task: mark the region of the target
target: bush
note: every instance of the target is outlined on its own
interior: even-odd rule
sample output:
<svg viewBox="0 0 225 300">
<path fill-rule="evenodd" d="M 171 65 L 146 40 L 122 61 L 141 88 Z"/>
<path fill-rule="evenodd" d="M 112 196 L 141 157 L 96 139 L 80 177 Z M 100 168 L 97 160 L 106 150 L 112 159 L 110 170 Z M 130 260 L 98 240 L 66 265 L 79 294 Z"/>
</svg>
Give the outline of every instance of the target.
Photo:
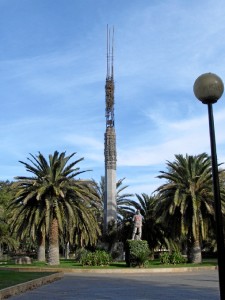
<svg viewBox="0 0 225 300">
<path fill-rule="evenodd" d="M 74 254 L 75 258 L 76 261 L 80 261 L 81 257 L 85 255 L 87 255 L 85 254 L 89 251 L 84 248 L 80 248 L 76 250 Z"/>
<path fill-rule="evenodd" d="M 186 263 L 186 258 L 182 256 L 182 254 L 180 252 L 176 251 L 171 253 L 167 252 L 166 252 L 160 255 L 160 262 L 163 264 L 179 264 Z"/>
<path fill-rule="evenodd" d="M 109 265 L 112 260 L 110 254 L 103 250 L 96 250 L 95 252 L 91 252 L 89 251 L 85 252 L 81 255 L 80 262 L 83 266 L 102 266 Z"/>
<path fill-rule="evenodd" d="M 169 252 L 164 252 L 166 253 L 160 254 L 159 259 L 160 257 L 160 263 L 165 264 L 170 264 L 170 256 L 171 256 Z"/>
<path fill-rule="evenodd" d="M 136 267 L 136 266 L 140 267 L 144 267 L 148 261 L 148 260 L 150 253 L 150 252 L 147 241 L 139 240 L 128 240 L 126 246 L 126 264 L 130 267 Z"/>
</svg>

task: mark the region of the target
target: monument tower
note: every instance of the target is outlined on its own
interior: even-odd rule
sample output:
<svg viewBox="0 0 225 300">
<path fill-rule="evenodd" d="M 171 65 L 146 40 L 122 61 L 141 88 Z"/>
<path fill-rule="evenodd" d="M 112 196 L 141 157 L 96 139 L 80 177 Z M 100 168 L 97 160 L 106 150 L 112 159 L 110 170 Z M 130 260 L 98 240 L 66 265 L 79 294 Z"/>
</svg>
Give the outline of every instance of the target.
<svg viewBox="0 0 225 300">
<path fill-rule="evenodd" d="M 105 89 L 105 102 L 106 106 L 105 110 L 106 122 L 106 127 L 104 144 L 105 166 L 105 183 L 104 206 L 104 228 L 106 232 L 109 224 L 114 221 L 116 225 L 117 217 L 116 189 L 116 136 L 115 132 L 114 111 L 114 84 L 113 63 L 114 55 L 113 57 L 114 39 L 114 28 L 111 32 L 107 25 L 107 69 Z"/>
</svg>

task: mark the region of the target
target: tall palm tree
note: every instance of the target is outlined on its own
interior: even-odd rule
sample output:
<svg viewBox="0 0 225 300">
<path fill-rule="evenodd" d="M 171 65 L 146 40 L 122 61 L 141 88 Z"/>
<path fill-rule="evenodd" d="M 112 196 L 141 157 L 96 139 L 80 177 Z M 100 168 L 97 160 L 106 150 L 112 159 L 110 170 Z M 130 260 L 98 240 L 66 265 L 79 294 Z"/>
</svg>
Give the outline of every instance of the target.
<svg viewBox="0 0 225 300">
<path fill-rule="evenodd" d="M 163 246 L 168 246 L 169 242 L 166 237 L 164 231 L 165 231 L 162 223 L 160 223 L 160 222 L 156 216 L 155 210 L 155 206 L 158 200 L 156 196 L 152 195 L 150 196 L 144 193 L 140 194 L 142 195 L 136 194 L 136 196 L 138 201 L 134 201 L 133 205 L 134 205 L 136 209 L 139 209 L 142 216 L 143 216 L 143 220 L 142 239 L 147 241 L 152 254 L 152 257 L 154 257 L 154 251 L 157 247 L 160 248 Z"/>
<path fill-rule="evenodd" d="M 90 181 L 76 179 L 76 177 L 86 171 L 82 171 L 76 166 L 83 158 L 77 160 L 71 163 L 68 162 L 76 153 L 66 156 L 65 152 L 59 154 L 56 150 L 53 155 L 49 155 L 49 160 L 48 162 L 40 152 L 37 156 L 32 155 L 28 159 L 30 163 L 20 161 L 33 176 L 29 177 L 20 176 L 16 177 L 15 187 L 19 190 L 10 207 L 13 213 L 12 227 L 16 230 L 19 225 L 22 229 L 20 215 L 24 217 L 25 224 L 29 225 L 30 229 L 37 233 L 47 234 L 49 243 L 49 252 L 48 263 L 51 265 L 59 265 L 59 233 L 63 233 L 64 228 L 68 224 L 68 220 L 72 220 L 71 224 L 73 229 L 82 226 L 94 236 L 99 234 L 99 228 L 96 219 L 94 215 L 95 211 L 93 203 L 98 200 Z M 96 242 L 96 238 L 91 240 L 88 237 L 88 242 L 92 243 Z"/>
<path fill-rule="evenodd" d="M 189 262 L 198 263 L 202 262 L 201 243 L 207 236 L 209 227 L 214 223 L 214 212 L 212 186 L 211 163 L 210 157 L 205 153 L 201 154 L 196 156 L 182 155 L 175 155 L 175 161 L 171 162 L 167 161 L 167 172 L 161 171 L 158 178 L 166 180 L 166 183 L 162 185 L 157 189 L 159 200 L 156 207 L 156 211 L 170 232 L 174 236 L 186 237 L 187 244 L 189 251 L 188 252 Z"/>
</svg>

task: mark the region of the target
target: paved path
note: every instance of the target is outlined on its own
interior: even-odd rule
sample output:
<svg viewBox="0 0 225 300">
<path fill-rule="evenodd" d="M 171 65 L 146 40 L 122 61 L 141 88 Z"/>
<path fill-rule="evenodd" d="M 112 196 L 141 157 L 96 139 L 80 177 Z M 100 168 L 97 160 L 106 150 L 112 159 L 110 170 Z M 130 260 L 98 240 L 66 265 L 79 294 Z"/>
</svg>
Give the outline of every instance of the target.
<svg viewBox="0 0 225 300">
<path fill-rule="evenodd" d="M 199 271 L 180 273 L 175 273 L 167 274 L 168 273 L 133 274 L 65 274 L 64 278 L 47 285 L 42 286 L 36 289 L 17 296 L 10 297 L 10 300 L 61 300 L 65 299 L 68 300 L 72 299 L 79 300 L 148 300 L 204 300 L 220 300 L 219 294 L 218 273 L 216 270 L 205 270 Z"/>
</svg>

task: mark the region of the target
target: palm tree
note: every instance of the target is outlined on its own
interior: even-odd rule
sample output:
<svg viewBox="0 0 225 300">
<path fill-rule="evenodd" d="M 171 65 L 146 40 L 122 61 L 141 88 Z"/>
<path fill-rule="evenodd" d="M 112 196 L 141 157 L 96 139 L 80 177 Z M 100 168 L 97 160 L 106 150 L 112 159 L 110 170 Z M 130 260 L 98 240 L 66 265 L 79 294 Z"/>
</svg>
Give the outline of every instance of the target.
<svg viewBox="0 0 225 300">
<path fill-rule="evenodd" d="M 126 240 L 130 227 L 130 222 L 135 211 L 135 209 L 131 206 L 130 202 L 130 198 L 134 195 L 129 193 L 124 193 L 124 190 L 129 186 L 123 184 L 124 178 L 121 179 L 116 182 L 116 190 L 117 212 L 117 222 L 116 227 L 114 223 L 108 225 L 108 229 L 106 234 L 102 238 L 105 242 L 109 243 L 109 249 L 119 240 Z M 101 179 L 99 183 L 93 180 L 95 186 L 96 192 L 101 202 L 101 208 L 99 208 L 100 213 L 99 214 L 99 224 L 103 224 L 104 197 L 105 189 L 105 177 L 101 175 Z"/>
<path fill-rule="evenodd" d="M 140 212 L 143 217 L 143 221 L 142 238 L 143 240 L 147 240 L 153 259 L 154 257 L 154 251 L 156 248 L 160 248 L 163 246 L 168 246 L 169 242 L 165 235 L 164 231 L 163 224 L 157 219 L 155 211 L 155 206 L 158 200 L 158 198 L 154 195 L 150 196 L 144 193 L 140 195 L 136 194 L 137 200 L 139 201 L 134 201 L 133 204 L 135 208 L 140 210 Z"/>
<path fill-rule="evenodd" d="M 162 185 L 157 189 L 159 200 L 156 206 L 157 213 L 174 238 L 179 236 L 181 238 L 186 237 L 189 261 L 195 263 L 199 263 L 202 261 L 201 246 L 202 240 L 207 238 L 209 227 L 214 223 L 214 212 L 212 186 L 211 163 L 210 157 L 205 153 L 195 156 L 191 156 L 175 155 L 175 161 L 171 162 L 167 161 L 167 172 L 161 171 L 158 178 L 162 179 L 166 179 L 166 183 Z"/>
<path fill-rule="evenodd" d="M 8 249 L 13 248 L 14 250 L 17 246 L 18 248 L 18 243 L 15 238 L 10 235 L 8 227 L 9 227 L 8 224 L 7 224 L 1 220 L 0 221 L 0 259 L 2 259 L 3 253 L 3 249 L 5 245 Z"/>
<path fill-rule="evenodd" d="M 125 218 L 127 218 L 132 215 L 133 215 L 134 211 L 134 209 L 131 204 L 132 203 L 131 199 L 134 195 L 130 193 L 121 193 L 129 186 L 127 185 L 122 185 L 125 178 L 121 178 L 123 179 L 118 180 L 116 186 L 117 190 L 116 194 L 117 206 L 117 217 L 119 221 L 121 221 Z"/>
<path fill-rule="evenodd" d="M 44 217 L 45 211 L 41 209 L 42 207 L 35 197 L 34 197 L 28 201 L 25 206 L 21 201 L 21 203 L 14 201 L 10 204 L 8 210 L 10 211 L 9 215 L 12 217 L 10 218 L 11 224 L 12 234 L 13 232 L 19 241 L 23 242 L 28 239 L 35 245 L 37 243 L 37 260 L 43 263 L 46 259 L 45 252 L 46 252 L 45 243 L 46 245 L 45 219 Z"/>
<path fill-rule="evenodd" d="M 19 190 L 14 200 L 10 205 L 13 215 L 12 227 L 16 230 L 18 226 L 23 229 L 20 216 L 24 216 L 24 223 L 30 228 L 28 229 L 36 233 L 42 234 L 41 239 L 42 243 L 46 232 L 48 238 L 49 245 L 48 262 L 51 265 L 59 265 L 59 233 L 62 233 L 66 226 L 72 236 L 71 228 L 75 229 L 81 226 L 93 236 L 97 236 L 100 232 L 95 216 L 94 217 L 95 209 L 93 203 L 98 200 L 90 181 L 76 179 L 77 176 L 86 171 L 81 171 L 76 166 L 83 158 L 77 160 L 71 163 L 67 163 L 76 153 L 66 156 L 65 152 L 59 154 L 56 150 L 53 155 L 49 155 L 49 163 L 40 152 L 37 156 L 32 155 L 28 159 L 30 163 L 20 161 L 25 167 L 27 171 L 34 175 L 31 177 L 20 176 L 16 177 L 15 187 Z M 95 243 L 97 238 L 90 238 L 85 236 L 83 242 Z M 72 225 L 69 229 L 68 224 Z"/>
<path fill-rule="evenodd" d="M 116 187 L 116 192 L 117 212 L 117 217 L 118 221 L 120 221 L 129 214 L 133 214 L 135 210 L 130 208 L 130 197 L 133 197 L 133 194 L 127 193 L 121 193 L 129 186 L 127 185 L 123 186 L 123 181 L 126 179 L 124 178 L 117 180 Z M 102 204 L 101 208 L 102 212 L 104 208 L 104 203 L 105 183 L 105 177 L 101 175 L 101 179 L 99 183 L 93 180 L 95 186 L 96 192 Z M 103 214 L 101 216 L 103 219 Z"/>
</svg>

